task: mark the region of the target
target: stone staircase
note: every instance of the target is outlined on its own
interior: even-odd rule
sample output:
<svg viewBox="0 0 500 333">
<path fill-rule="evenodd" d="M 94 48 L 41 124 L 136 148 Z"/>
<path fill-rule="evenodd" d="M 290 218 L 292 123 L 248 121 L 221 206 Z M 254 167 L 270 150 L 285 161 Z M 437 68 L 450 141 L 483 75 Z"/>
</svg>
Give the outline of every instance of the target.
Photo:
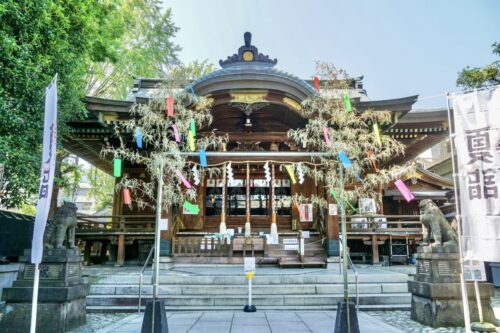
<svg viewBox="0 0 500 333">
<path fill-rule="evenodd" d="M 332 269 L 282 270 L 275 268 L 270 271 L 258 267 L 253 282 L 253 303 L 258 309 L 287 310 L 333 310 L 343 297 L 342 276 Z M 209 310 L 241 310 L 247 301 L 247 281 L 243 273 L 236 273 L 235 268 L 214 267 L 205 268 L 213 273 L 193 274 L 198 269 L 191 266 L 191 272 L 183 272 L 182 267 L 175 267 L 176 272 L 162 270 L 160 274 L 160 284 L 159 288 L 160 298 L 165 301 L 166 309 L 170 311 Z M 86 278 L 90 286 L 90 293 L 87 299 L 87 312 L 130 312 L 137 311 L 139 288 L 139 274 L 128 272 L 109 274 L 97 271 Z M 409 309 L 411 296 L 407 291 L 407 274 L 373 270 L 372 274 L 368 272 L 359 275 L 359 301 L 361 310 Z M 151 272 L 143 280 L 143 305 L 152 296 Z M 355 300 L 354 276 L 350 276 L 350 295 Z M 243 268 L 237 266 L 238 272 Z"/>
</svg>

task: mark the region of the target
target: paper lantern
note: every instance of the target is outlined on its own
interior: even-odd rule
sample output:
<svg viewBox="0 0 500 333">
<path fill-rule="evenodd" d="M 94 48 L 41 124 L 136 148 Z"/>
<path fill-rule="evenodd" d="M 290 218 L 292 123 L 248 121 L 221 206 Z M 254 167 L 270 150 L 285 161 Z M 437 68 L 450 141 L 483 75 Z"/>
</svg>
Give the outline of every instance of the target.
<svg viewBox="0 0 500 333">
<path fill-rule="evenodd" d="M 168 96 L 166 100 L 167 108 L 167 116 L 169 117 L 173 117 L 174 115 L 174 98 L 172 96 Z"/>
<path fill-rule="evenodd" d="M 114 177 L 121 177 L 121 167 L 122 163 L 121 159 L 117 158 L 116 158 L 112 161 L 114 161 Z"/>
<path fill-rule="evenodd" d="M 123 203 L 126 205 L 130 205 L 132 203 L 131 196 L 131 192 L 129 188 L 124 188 L 123 191 Z"/>
</svg>

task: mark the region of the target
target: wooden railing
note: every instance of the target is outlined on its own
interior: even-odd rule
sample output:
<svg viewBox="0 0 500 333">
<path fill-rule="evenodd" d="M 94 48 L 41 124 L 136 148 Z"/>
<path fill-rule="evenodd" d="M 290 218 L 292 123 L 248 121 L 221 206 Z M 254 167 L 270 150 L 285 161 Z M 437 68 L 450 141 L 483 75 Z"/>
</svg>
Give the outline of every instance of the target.
<svg viewBox="0 0 500 333">
<path fill-rule="evenodd" d="M 197 237 L 189 236 L 185 237 L 181 236 L 182 237 L 173 237 L 172 242 L 172 252 L 174 256 L 203 256 L 222 257 L 230 256 L 231 252 L 231 245 L 219 238 Z"/>
<path fill-rule="evenodd" d="M 141 234 L 144 235 L 154 235 L 155 225 L 155 215 L 121 215 L 117 216 L 109 215 L 103 215 L 101 216 L 78 216 L 78 221 L 76 233 L 79 236 L 84 236 L 101 235 L 105 234 L 110 235 L 137 235 Z"/>
<path fill-rule="evenodd" d="M 347 217 L 347 231 L 348 235 L 393 235 L 391 236 L 400 235 L 422 235 L 422 227 L 419 215 L 352 215 Z"/>
</svg>

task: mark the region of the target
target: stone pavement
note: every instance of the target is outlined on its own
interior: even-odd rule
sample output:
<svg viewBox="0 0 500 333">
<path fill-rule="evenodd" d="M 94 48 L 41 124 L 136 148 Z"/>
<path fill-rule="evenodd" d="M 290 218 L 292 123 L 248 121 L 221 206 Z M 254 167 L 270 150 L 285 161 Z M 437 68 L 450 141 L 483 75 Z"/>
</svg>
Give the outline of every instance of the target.
<svg viewBox="0 0 500 333">
<path fill-rule="evenodd" d="M 265 311 L 253 313 L 223 311 L 219 312 L 182 312 L 168 313 L 169 333 L 279 333 L 293 333 L 297 332 L 322 333 L 333 333 L 336 313 L 324 311 Z M 84 328 L 72 331 L 75 333 L 94 332 L 105 333 L 140 332 L 143 315 L 142 313 L 129 315 L 116 321 L 112 324 L 104 323 L 104 327 L 88 330 Z M 403 332 L 366 313 L 358 312 L 358 318 L 361 332 L 366 333 L 384 332 L 391 333 Z"/>
</svg>

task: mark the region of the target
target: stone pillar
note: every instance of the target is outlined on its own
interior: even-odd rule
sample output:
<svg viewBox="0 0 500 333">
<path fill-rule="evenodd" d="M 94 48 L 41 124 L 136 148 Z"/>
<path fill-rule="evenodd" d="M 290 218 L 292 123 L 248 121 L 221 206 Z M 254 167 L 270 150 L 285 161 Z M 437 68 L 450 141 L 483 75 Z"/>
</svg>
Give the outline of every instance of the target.
<svg viewBox="0 0 500 333">
<path fill-rule="evenodd" d="M 459 250 L 457 245 L 448 245 L 444 246 L 422 246 L 417 249 L 417 273 L 413 281 L 408 281 L 408 290 L 412 293 L 411 312 L 411 319 L 428 326 L 435 327 L 453 327 L 464 326 L 462 298 L 461 298 Z M 492 285 L 488 283 L 479 284 L 484 321 L 489 322 L 497 322 L 491 306 L 491 297 L 494 291 Z M 468 300 L 471 321 L 479 321 L 478 312 L 473 283 L 467 283 Z"/>
<path fill-rule="evenodd" d="M 40 268 L 40 281 L 36 332 L 68 332 L 86 323 L 86 297 L 88 293 L 88 286 L 83 281 L 81 272 L 82 268 L 80 251 L 76 249 L 45 249 Z M 6 302 L 4 319 L 0 322 L 0 331 L 14 333 L 29 332 L 30 328 L 31 308 L 33 293 L 34 265 L 30 263 L 31 251 L 26 249 L 20 258 L 20 262 L 25 263 L 20 269 L 17 282 L 16 280 L 12 287 L 4 289 L 3 296 Z"/>
</svg>

